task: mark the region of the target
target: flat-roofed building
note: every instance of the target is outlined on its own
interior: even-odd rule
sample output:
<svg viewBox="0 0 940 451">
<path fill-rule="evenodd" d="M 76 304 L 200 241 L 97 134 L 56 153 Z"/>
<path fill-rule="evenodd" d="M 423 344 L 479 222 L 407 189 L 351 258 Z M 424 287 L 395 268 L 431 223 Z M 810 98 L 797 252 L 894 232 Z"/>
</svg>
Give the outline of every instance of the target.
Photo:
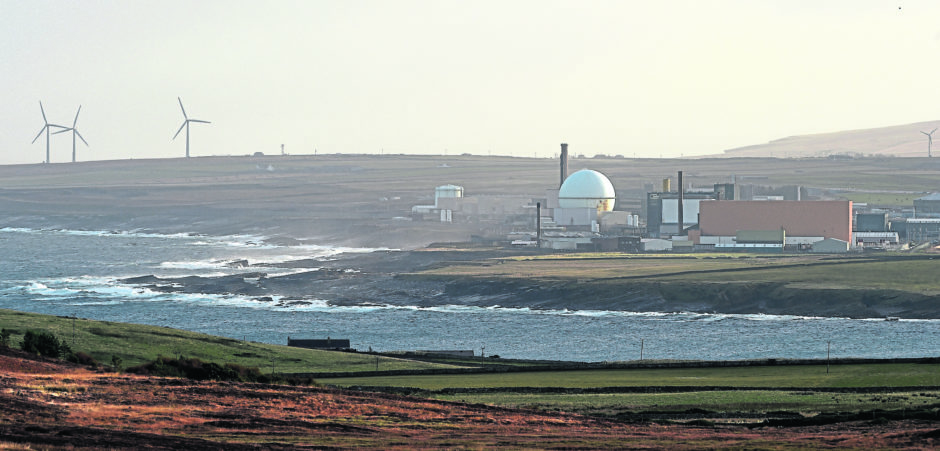
<svg viewBox="0 0 940 451">
<path fill-rule="evenodd" d="M 736 237 L 740 231 L 765 231 L 780 230 L 785 231 L 786 242 L 801 242 L 798 237 L 811 237 L 815 240 L 833 238 L 852 243 L 852 201 L 702 201 L 699 205 L 699 231 L 700 239 L 708 236 L 715 237 Z"/>
</svg>

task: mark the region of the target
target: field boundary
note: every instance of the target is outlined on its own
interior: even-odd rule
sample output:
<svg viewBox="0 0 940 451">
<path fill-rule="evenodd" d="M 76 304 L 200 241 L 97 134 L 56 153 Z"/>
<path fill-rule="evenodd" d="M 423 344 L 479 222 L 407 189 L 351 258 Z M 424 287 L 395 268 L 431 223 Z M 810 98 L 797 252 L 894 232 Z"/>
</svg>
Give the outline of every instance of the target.
<svg viewBox="0 0 940 451">
<path fill-rule="evenodd" d="M 436 375 L 490 373 L 563 371 L 614 369 L 659 369 L 776 366 L 876 364 L 940 364 L 940 357 L 923 357 L 921 358 L 903 358 L 881 359 L 859 358 L 821 359 L 764 359 L 721 361 L 703 361 L 601 362 L 597 363 L 577 362 L 556 362 L 513 360 L 503 360 L 506 364 L 494 363 L 494 360 L 488 360 L 484 365 L 476 367 L 378 371 L 289 373 L 289 376 L 319 378 L 373 377 L 413 375 Z M 472 364 L 468 360 L 462 364 Z"/>
<path fill-rule="evenodd" d="M 940 390 L 940 386 L 918 386 L 896 387 L 885 386 L 873 387 L 756 387 L 748 386 L 744 387 L 732 386 L 627 386 L 593 387 L 582 388 L 572 387 L 452 387 L 437 389 L 426 389 L 415 387 L 372 386 L 353 385 L 340 387 L 349 390 L 407 395 L 421 394 L 428 395 L 480 394 L 493 393 L 548 394 L 571 394 L 575 395 L 586 394 L 675 393 L 705 392 L 712 391 L 766 391 L 791 392 L 860 393 L 931 392 Z"/>
</svg>

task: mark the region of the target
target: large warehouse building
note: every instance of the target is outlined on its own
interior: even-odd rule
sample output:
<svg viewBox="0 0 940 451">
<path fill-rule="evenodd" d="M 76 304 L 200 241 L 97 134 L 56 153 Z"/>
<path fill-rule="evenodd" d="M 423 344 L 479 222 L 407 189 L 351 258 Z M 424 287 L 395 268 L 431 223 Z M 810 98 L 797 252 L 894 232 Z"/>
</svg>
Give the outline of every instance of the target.
<svg viewBox="0 0 940 451">
<path fill-rule="evenodd" d="M 780 232 L 780 244 L 805 246 L 830 238 L 852 243 L 852 201 L 702 201 L 699 206 L 699 223 L 698 230 L 690 233 L 690 237 L 700 244 L 712 244 L 719 246 L 744 245 L 739 238 L 757 232 Z"/>
</svg>

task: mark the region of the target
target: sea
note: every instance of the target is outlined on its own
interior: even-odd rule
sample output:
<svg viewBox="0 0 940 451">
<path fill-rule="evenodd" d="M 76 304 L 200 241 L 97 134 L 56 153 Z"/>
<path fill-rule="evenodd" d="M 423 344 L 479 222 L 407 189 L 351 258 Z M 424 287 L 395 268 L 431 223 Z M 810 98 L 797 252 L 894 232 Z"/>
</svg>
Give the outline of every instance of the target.
<svg viewBox="0 0 940 451">
<path fill-rule="evenodd" d="M 351 248 L 302 240 L 281 245 L 263 236 L 239 235 L 163 234 L 140 230 L 126 231 L 44 229 L 0 227 L 0 308 L 89 319 L 163 326 L 264 343 L 286 344 L 288 337 L 349 339 L 352 347 L 362 351 L 472 350 L 478 355 L 525 359 L 595 362 L 647 359 L 692 360 L 790 359 L 862 358 L 937 357 L 940 353 L 940 320 L 903 319 L 888 322 L 883 318 L 860 319 L 774 315 L 744 315 L 684 312 L 658 313 L 603 310 L 552 310 L 454 305 L 444 303 L 434 306 L 386 305 L 375 299 L 365 299 L 362 305 L 335 305 L 312 292 L 302 303 L 287 302 L 287 296 L 272 292 L 273 303 L 227 293 L 170 293 L 125 281 L 129 278 L 150 275 L 165 278 L 192 276 L 217 277 L 253 272 L 258 269 L 230 264 L 239 261 L 264 265 L 269 277 L 311 270 L 293 268 L 288 262 L 311 259 L 330 260 L 349 253 L 385 252 L 389 249 Z"/>
</svg>

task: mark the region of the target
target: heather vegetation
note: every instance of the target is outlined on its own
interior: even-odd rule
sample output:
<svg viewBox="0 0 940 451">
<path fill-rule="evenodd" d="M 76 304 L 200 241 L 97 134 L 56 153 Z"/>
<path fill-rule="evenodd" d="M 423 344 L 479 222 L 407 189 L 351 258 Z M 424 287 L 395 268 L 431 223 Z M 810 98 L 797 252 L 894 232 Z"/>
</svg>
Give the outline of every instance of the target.
<svg viewBox="0 0 940 451">
<path fill-rule="evenodd" d="M 0 428 L 1 446 L 28 449 L 78 449 L 106 447 L 112 449 L 291 449 L 303 448 L 358 449 L 471 449 L 494 448 L 529 449 L 705 449 L 728 448 L 767 449 L 800 449 L 825 447 L 859 449 L 930 449 L 940 445 L 935 393 L 886 393 L 866 395 L 833 394 L 827 402 L 818 395 L 796 392 L 772 400 L 774 393 L 751 392 L 743 404 L 730 404 L 723 393 L 636 394 L 571 396 L 544 404 L 536 397 L 512 400 L 505 393 L 487 401 L 481 397 L 456 402 L 397 395 L 326 388 L 194 380 L 111 373 L 70 366 L 7 348 L 0 355 Z M 832 404 L 861 401 L 871 405 L 883 401 L 882 408 L 848 415 L 813 411 L 797 415 L 776 413 L 771 419 L 742 414 L 741 409 L 780 401 L 803 405 L 811 396 Z M 901 397 L 922 399 L 934 403 L 920 409 L 895 409 Z M 642 410 L 657 405 L 667 408 L 666 416 L 651 417 Z M 707 408 L 729 405 L 738 410 L 722 410 L 718 416 L 702 407 L 686 408 L 697 403 Z M 200 366 L 197 362 L 163 360 L 163 365 Z M 505 406 L 484 405 L 481 401 Z"/>
</svg>

